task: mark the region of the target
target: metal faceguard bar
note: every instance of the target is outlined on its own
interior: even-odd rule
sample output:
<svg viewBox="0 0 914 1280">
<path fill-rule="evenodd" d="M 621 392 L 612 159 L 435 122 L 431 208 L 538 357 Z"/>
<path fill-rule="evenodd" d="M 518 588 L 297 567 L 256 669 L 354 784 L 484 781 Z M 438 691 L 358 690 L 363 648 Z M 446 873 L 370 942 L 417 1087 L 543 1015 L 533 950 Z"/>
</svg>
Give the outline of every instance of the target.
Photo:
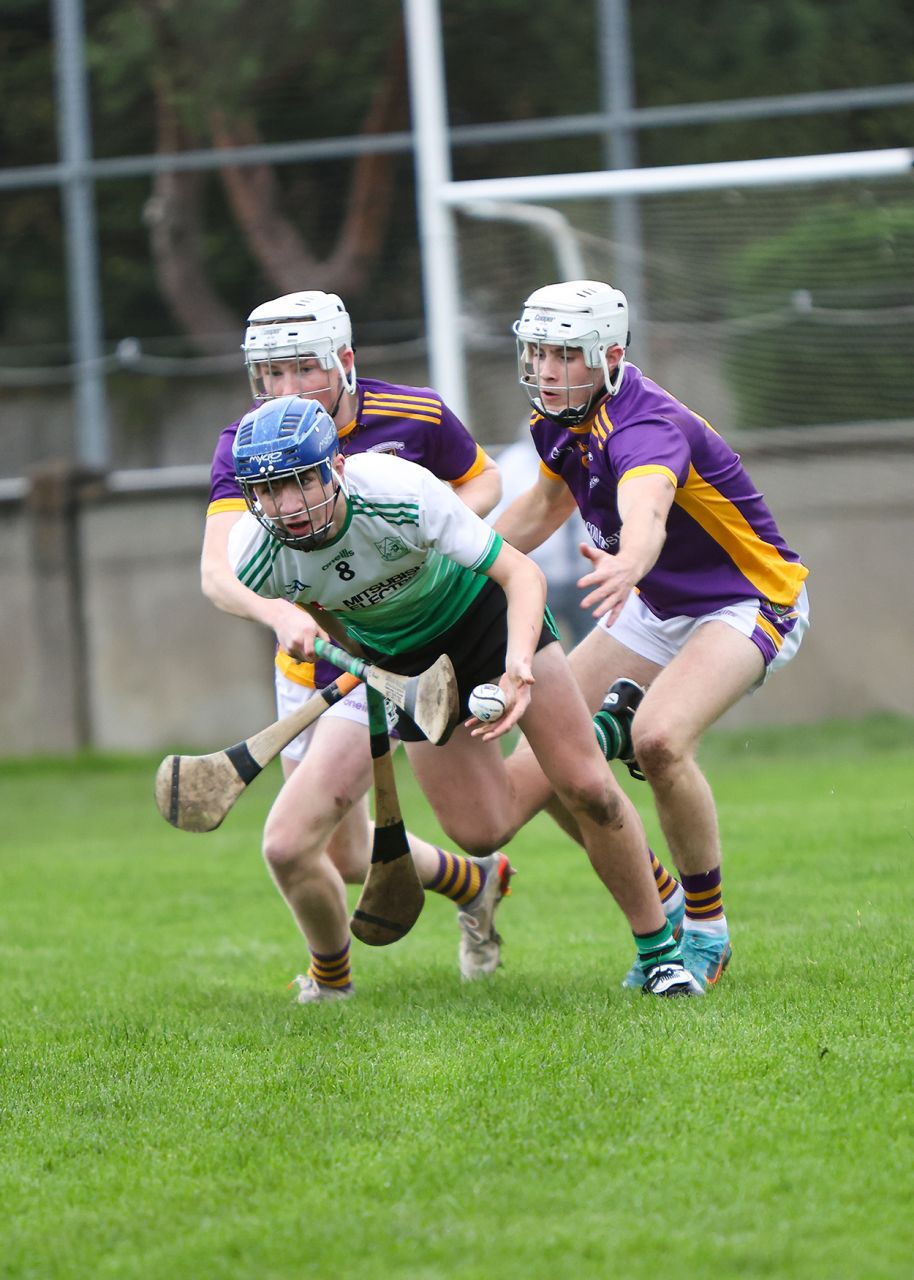
<svg viewBox="0 0 914 1280">
<path fill-rule="evenodd" d="M 302 381 L 310 376 L 302 371 L 302 364 L 313 360 L 327 373 L 336 368 L 342 380 L 341 395 L 344 389 L 353 395 L 356 388 L 355 365 L 347 375 L 339 356 L 339 349 L 334 349 L 331 338 L 305 339 L 283 326 L 265 326 L 263 334 L 248 330 L 244 346 L 245 362 L 253 399 L 260 402 L 277 398 L 272 387 L 276 365 L 294 363 L 296 377 Z M 309 385 L 306 394 L 317 395 L 331 390 L 331 381 L 328 377 L 326 384 L 316 387 Z"/>
<path fill-rule="evenodd" d="M 324 480 L 319 473 L 321 468 L 329 465 L 323 461 L 307 467 L 300 467 L 280 472 L 269 471 L 261 477 L 243 479 L 240 483 L 245 500 L 251 513 L 270 534 L 285 545 L 297 550 L 311 550 L 323 545 L 333 520 L 338 500 L 343 487 L 338 479 Z M 257 487 L 266 488 L 273 506 L 278 505 L 278 490 L 290 479 L 295 479 L 301 498 L 301 507 L 294 512 L 276 516 L 268 515 L 255 491 Z M 312 471 L 317 472 L 323 495 L 322 500 L 312 505 L 307 499 L 302 477 Z M 310 533 L 295 534 L 286 526 L 296 524 L 303 516 L 310 524 Z"/>
<path fill-rule="evenodd" d="M 583 421 L 591 411 L 596 400 L 609 388 L 614 392 L 618 389 L 619 375 L 612 386 L 604 353 L 599 351 L 597 365 L 591 366 L 593 348 L 580 341 L 538 341 L 517 337 L 517 352 L 519 381 L 537 412 L 563 425 L 575 425 Z M 542 397 L 543 388 L 537 372 L 545 347 L 562 349 L 562 361 L 565 372 L 565 383 L 550 384 L 550 390 L 564 392 L 566 407 L 557 413 L 546 409 Z M 591 373 L 590 382 L 573 385 L 568 379 L 568 352 L 583 350 Z M 596 376 L 598 369 L 602 369 L 603 378 L 598 385 Z M 581 393 L 585 396 L 583 404 L 579 402 Z"/>
</svg>

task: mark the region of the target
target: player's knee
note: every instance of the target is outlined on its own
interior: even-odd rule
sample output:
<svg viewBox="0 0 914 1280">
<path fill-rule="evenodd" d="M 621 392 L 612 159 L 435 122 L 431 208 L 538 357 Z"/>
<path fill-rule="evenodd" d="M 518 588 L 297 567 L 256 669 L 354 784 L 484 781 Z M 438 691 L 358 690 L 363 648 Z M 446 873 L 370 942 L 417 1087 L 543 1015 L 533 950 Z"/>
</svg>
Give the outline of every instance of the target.
<svg viewBox="0 0 914 1280">
<path fill-rule="evenodd" d="M 622 793 L 603 776 L 596 776 L 592 779 L 580 779 L 564 786 L 559 793 L 562 802 L 572 815 L 581 820 L 606 828 L 619 829 L 624 823 L 624 803 Z"/>
<path fill-rule="evenodd" d="M 324 846 L 323 833 L 313 826 L 270 818 L 267 822 L 262 841 L 262 854 L 269 869 L 281 883 L 292 873 L 299 873 L 303 867 L 319 858 Z"/>
<path fill-rule="evenodd" d="M 302 853 L 297 842 L 293 842 L 282 829 L 268 826 L 264 833 L 262 844 L 262 855 L 270 871 L 281 881 L 284 877 L 297 863 Z"/>
<path fill-rule="evenodd" d="M 659 724 L 650 724 L 640 727 L 636 719 L 633 729 L 633 744 L 636 758 L 640 766 L 649 779 L 659 780 L 670 774 L 689 754 L 689 746 L 669 725 Z"/>
</svg>

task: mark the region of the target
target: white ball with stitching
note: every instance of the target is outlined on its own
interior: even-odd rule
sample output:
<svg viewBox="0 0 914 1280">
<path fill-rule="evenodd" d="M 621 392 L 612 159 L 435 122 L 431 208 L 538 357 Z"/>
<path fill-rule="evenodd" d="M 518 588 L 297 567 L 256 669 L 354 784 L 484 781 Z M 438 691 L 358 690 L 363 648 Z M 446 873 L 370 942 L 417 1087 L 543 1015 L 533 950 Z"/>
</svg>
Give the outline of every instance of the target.
<svg viewBox="0 0 914 1280">
<path fill-rule="evenodd" d="M 468 700 L 468 706 L 471 713 L 478 720 L 485 723 L 497 721 L 505 713 L 506 707 L 505 694 L 497 684 L 485 683 L 476 686 L 472 691 Z"/>
</svg>

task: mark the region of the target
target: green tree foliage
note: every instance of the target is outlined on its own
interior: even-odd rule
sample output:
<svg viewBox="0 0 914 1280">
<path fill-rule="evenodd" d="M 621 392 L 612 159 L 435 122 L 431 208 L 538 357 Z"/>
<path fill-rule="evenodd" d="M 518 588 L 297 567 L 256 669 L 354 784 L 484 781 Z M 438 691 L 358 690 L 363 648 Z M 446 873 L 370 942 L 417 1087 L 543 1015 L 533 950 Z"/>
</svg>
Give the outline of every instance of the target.
<svg viewBox="0 0 914 1280">
<path fill-rule="evenodd" d="M 262 297 L 307 282 L 340 289 L 364 321 L 417 317 L 420 293 L 412 159 L 408 152 L 367 161 L 347 156 L 249 169 L 207 169 L 101 181 L 96 184 L 106 332 L 111 342 L 122 336 L 208 335 L 237 329 L 239 316 Z M 94 154 L 99 157 L 139 156 L 406 130 L 410 119 L 398 0 L 346 5 L 330 0 L 85 0 Z M 909 1 L 779 0 L 767 4 L 714 0 L 692 7 L 656 0 L 629 3 L 637 105 L 653 106 L 914 81 L 914 35 Z M 601 108 L 598 0 L 565 8 L 508 0 L 441 1 L 450 111 L 454 125 L 582 115 Z M 914 108 L 647 129 L 637 136 L 641 164 L 662 164 L 910 144 Z M 0 271 L 0 337 L 8 343 L 65 342 L 67 323 L 62 222 L 58 192 L 50 186 L 1 194 L 0 228 L 7 250 Z M 7 167 L 52 163 L 57 158 L 52 37 L 49 0 L 6 0 L 0 32 L 0 91 L 5 105 L 0 132 Z M 604 138 L 586 135 L 454 149 L 453 169 L 460 178 L 596 168 L 602 161 Z"/>
<path fill-rule="evenodd" d="M 907 0 L 890 0 L 873 6 L 861 0 L 776 0 L 772 3 L 707 0 L 700 5 L 672 7 L 660 0 L 631 4 L 632 39 L 636 52 L 635 69 L 638 105 L 669 105 L 798 94 L 903 83 L 914 81 L 914 18 Z M 640 157 L 642 164 L 691 163 L 908 145 L 914 121 L 914 110 L 882 110 L 797 115 L 650 131 L 641 135 Z"/>
<path fill-rule="evenodd" d="M 914 399 L 914 370 L 909 354 L 914 350 L 914 209 L 902 204 L 880 207 L 822 200 L 790 229 L 752 243 L 734 262 L 728 297 L 739 300 L 732 318 L 783 315 L 779 323 L 747 328 L 729 347 L 725 364 L 737 399 L 737 422 L 800 425 L 909 417 Z M 814 388 L 815 394 L 799 395 L 801 388 Z"/>
</svg>

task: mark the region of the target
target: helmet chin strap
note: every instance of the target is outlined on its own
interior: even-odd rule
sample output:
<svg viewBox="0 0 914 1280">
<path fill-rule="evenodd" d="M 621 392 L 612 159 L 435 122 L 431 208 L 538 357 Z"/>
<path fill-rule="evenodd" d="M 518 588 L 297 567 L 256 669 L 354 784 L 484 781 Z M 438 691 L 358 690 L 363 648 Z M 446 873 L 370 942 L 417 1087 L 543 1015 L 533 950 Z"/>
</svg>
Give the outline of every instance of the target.
<svg viewBox="0 0 914 1280">
<path fill-rule="evenodd" d="M 342 400 L 343 396 L 348 390 L 344 379 L 341 379 L 341 383 L 339 392 L 333 405 L 329 410 L 329 416 L 335 420 L 336 420 L 336 415 Z"/>
<path fill-rule="evenodd" d="M 550 412 L 543 406 L 542 401 L 538 399 L 534 401 L 535 406 L 540 413 L 551 422 L 563 427 L 572 427 L 578 425 L 588 417 L 599 397 L 594 393 L 585 405 L 578 408 L 567 407 L 558 413 Z"/>
</svg>

